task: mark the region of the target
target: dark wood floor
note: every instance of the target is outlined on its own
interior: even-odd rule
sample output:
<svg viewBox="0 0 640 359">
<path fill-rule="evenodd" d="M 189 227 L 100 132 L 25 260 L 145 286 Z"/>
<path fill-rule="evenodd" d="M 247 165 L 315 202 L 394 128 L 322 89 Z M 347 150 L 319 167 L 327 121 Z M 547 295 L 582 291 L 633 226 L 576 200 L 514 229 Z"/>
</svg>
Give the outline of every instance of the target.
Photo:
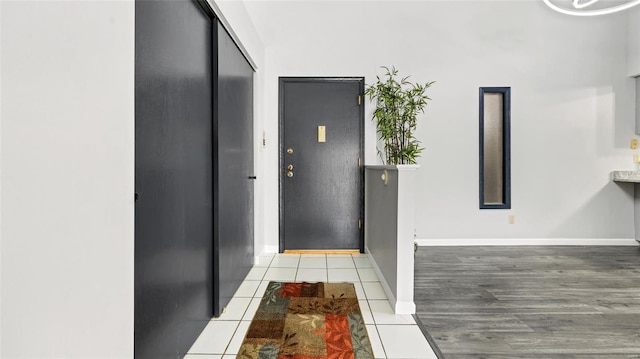
<svg viewBox="0 0 640 359">
<path fill-rule="evenodd" d="M 498 359 L 531 358 L 613 358 L 640 358 L 640 249 L 633 246 L 561 246 L 545 247 L 519 246 L 501 247 L 421 247 L 416 251 L 415 272 L 415 299 L 418 317 L 446 359 L 494 358 Z"/>
</svg>

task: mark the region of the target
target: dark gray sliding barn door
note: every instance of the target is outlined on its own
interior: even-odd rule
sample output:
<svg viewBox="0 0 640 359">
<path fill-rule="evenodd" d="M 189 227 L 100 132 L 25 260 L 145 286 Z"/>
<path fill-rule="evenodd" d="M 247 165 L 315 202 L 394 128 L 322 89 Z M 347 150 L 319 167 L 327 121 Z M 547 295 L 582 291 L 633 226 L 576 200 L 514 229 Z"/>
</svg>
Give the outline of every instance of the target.
<svg viewBox="0 0 640 359">
<path fill-rule="evenodd" d="M 218 24 L 217 29 L 218 48 L 217 55 L 216 127 L 217 131 L 214 141 L 217 151 L 215 170 L 216 206 L 216 227 L 214 261 L 215 269 L 214 274 L 218 284 L 215 288 L 214 314 L 218 316 L 227 304 L 249 271 L 253 263 L 254 250 L 253 213 L 254 171 L 253 154 L 253 70 L 223 27 Z"/>
<path fill-rule="evenodd" d="M 168 1 L 136 0 L 135 97 L 136 114 L 135 135 L 136 150 L 135 269 L 135 358 L 177 358 L 185 354 L 212 317 L 221 313 L 252 266 L 253 260 L 253 185 L 253 70 L 223 27 L 193 0 Z"/>
<path fill-rule="evenodd" d="M 197 3 L 188 0 L 158 1 L 135 1 L 135 171 L 136 202 L 135 207 L 135 357 L 152 359 L 175 358 L 185 354 L 213 314 L 213 127 L 213 56 L 215 40 L 212 36 L 215 24 Z"/>
</svg>

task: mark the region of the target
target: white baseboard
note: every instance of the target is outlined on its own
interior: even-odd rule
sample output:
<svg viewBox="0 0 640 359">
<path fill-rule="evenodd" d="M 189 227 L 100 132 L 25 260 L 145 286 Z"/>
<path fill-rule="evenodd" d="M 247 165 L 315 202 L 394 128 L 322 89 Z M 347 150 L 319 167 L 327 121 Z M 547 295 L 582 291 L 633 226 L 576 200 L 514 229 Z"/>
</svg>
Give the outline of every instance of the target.
<svg viewBox="0 0 640 359">
<path fill-rule="evenodd" d="M 453 238 L 451 239 L 416 239 L 415 242 L 418 246 L 499 246 L 540 245 L 551 246 L 556 245 L 561 246 L 574 245 L 591 245 L 595 246 L 599 245 L 618 246 L 638 246 L 639 244 L 635 239 L 613 238 L 537 238 L 489 239 L 483 239 L 471 238 L 459 239 Z"/>
<path fill-rule="evenodd" d="M 259 252 L 257 251 L 254 252 L 259 254 L 254 254 L 254 265 L 255 265 L 259 264 L 259 260 L 260 256 L 273 254 L 278 253 L 278 246 L 265 245 Z"/>
<path fill-rule="evenodd" d="M 416 306 L 414 302 L 398 301 L 396 301 L 395 309 L 395 313 L 398 314 L 415 314 L 416 312 Z"/>
<path fill-rule="evenodd" d="M 262 253 L 265 254 L 274 254 L 279 252 L 279 246 L 277 245 L 264 245 Z"/>
<path fill-rule="evenodd" d="M 374 258 L 370 253 L 368 249 L 365 246 L 365 252 L 368 256 L 370 262 L 375 272 L 378 277 L 389 302 L 389 303 L 394 310 L 394 314 L 415 314 L 416 310 L 416 306 L 414 302 L 405 302 L 397 301 L 391 289 L 382 273 L 379 268 Z"/>
</svg>

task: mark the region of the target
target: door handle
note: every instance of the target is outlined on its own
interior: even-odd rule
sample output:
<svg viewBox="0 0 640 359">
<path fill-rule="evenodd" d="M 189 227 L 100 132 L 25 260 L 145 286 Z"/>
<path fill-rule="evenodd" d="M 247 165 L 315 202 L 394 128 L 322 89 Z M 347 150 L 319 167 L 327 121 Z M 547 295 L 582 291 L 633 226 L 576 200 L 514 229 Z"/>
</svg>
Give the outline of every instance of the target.
<svg viewBox="0 0 640 359">
<path fill-rule="evenodd" d="M 248 179 L 257 179 L 257 177 L 255 176 L 249 176 Z"/>
</svg>

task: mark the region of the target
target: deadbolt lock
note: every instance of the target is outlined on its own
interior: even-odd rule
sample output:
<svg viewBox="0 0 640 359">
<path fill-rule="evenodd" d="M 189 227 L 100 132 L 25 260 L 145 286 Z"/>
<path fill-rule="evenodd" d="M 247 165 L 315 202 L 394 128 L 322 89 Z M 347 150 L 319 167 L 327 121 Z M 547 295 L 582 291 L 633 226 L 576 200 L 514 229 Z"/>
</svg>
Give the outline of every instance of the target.
<svg viewBox="0 0 640 359">
<path fill-rule="evenodd" d="M 291 178 L 295 175 L 294 174 L 292 171 L 288 171 L 286 175 L 287 175 L 287 177 Z"/>
<path fill-rule="evenodd" d="M 293 154 L 293 149 L 291 148 L 289 148 L 286 150 L 287 154 Z"/>
<path fill-rule="evenodd" d="M 295 168 L 294 167 L 292 164 L 288 164 L 287 167 L 288 170 L 291 171 Z"/>
</svg>

